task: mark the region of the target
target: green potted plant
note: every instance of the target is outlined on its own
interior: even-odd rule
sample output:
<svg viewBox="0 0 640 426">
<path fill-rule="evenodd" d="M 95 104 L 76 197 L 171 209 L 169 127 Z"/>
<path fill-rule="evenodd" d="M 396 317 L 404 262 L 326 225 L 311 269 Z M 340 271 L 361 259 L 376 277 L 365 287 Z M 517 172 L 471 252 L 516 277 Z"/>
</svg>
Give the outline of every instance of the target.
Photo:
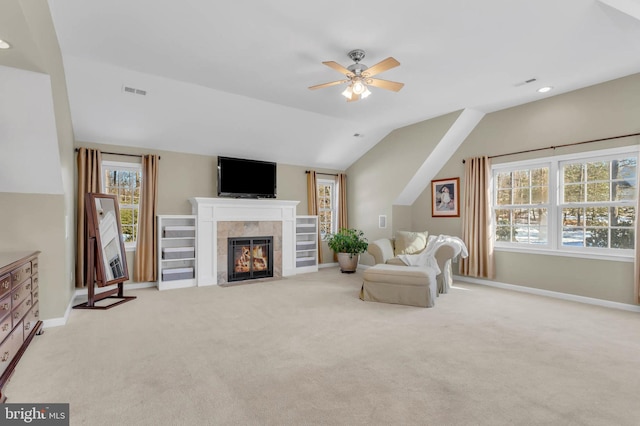
<svg viewBox="0 0 640 426">
<path fill-rule="evenodd" d="M 333 234 L 329 234 L 326 240 L 330 249 L 334 251 L 337 255 L 338 261 L 342 273 L 352 273 L 356 271 L 357 266 L 359 259 L 359 254 L 363 253 L 367 250 L 368 244 L 367 240 L 364 236 L 363 231 L 350 228 L 341 228 L 338 233 Z"/>
</svg>

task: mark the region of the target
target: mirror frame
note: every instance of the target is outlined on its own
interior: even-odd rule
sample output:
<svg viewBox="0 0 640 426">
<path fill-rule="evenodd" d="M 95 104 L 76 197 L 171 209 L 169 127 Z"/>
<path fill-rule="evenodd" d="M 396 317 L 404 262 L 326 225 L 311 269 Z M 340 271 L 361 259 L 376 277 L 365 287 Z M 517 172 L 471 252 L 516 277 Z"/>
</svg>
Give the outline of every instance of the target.
<svg viewBox="0 0 640 426">
<path fill-rule="evenodd" d="M 95 286 L 102 287 L 120 283 L 129 280 L 129 276 L 126 258 L 126 254 L 120 220 L 119 207 L 117 197 L 111 194 L 93 193 L 87 193 L 85 197 L 85 205 L 87 218 L 86 223 L 88 235 L 88 239 L 95 238 L 95 267 L 96 273 L 95 277 Z M 114 211 L 117 228 L 118 245 L 123 275 L 111 279 L 107 279 L 107 268 L 111 268 L 104 259 L 104 253 L 102 241 L 104 236 L 100 232 L 100 213 L 96 206 L 96 202 L 100 200 L 112 200 L 114 205 Z M 87 283 L 87 285 L 92 285 L 92 283 Z"/>
</svg>

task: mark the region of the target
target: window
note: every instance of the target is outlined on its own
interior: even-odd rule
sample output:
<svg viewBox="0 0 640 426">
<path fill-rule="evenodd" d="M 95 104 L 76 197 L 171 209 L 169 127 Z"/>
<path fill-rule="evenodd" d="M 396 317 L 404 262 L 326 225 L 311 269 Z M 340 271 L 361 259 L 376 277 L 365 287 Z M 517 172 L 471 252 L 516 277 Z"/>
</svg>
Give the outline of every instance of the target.
<svg viewBox="0 0 640 426">
<path fill-rule="evenodd" d="M 561 191 L 560 202 L 562 217 L 562 238 L 561 242 L 563 246 L 590 247 L 617 249 L 634 249 L 634 228 L 636 212 L 636 156 L 617 156 L 603 160 L 565 161 L 560 164 Z"/>
<path fill-rule="evenodd" d="M 320 233 L 323 239 L 329 234 L 336 233 L 337 204 L 336 189 L 336 184 L 334 180 L 317 179 L 318 201 L 318 220 Z"/>
<path fill-rule="evenodd" d="M 637 152 L 628 147 L 610 150 L 569 155 L 530 161 L 494 165 L 492 186 L 493 212 L 496 248 L 552 250 L 557 252 L 619 256 L 629 256 L 633 255 L 635 236 L 637 185 Z"/>
<path fill-rule="evenodd" d="M 530 168 L 502 171 L 495 174 L 496 201 L 494 211 L 496 222 L 496 241 L 526 244 L 548 244 L 547 218 L 549 210 L 549 166 L 541 165 Z"/>
<path fill-rule="evenodd" d="M 142 172 L 140 164 L 120 162 L 102 161 L 102 177 L 103 193 L 112 194 L 117 196 L 119 206 L 122 231 L 126 248 L 131 249 L 135 248 L 137 239 L 140 192 Z"/>
</svg>

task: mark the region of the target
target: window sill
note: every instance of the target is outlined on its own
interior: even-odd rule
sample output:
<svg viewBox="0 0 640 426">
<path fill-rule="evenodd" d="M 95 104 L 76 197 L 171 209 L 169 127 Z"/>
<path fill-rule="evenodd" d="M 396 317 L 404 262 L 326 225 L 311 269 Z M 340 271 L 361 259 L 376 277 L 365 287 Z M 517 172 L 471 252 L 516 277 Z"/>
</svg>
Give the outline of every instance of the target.
<svg viewBox="0 0 640 426">
<path fill-rule="evenodd" d="M 126 246 L 125 244 L 125 251 L 128 252 L 134 252 L 136 251 L 136 247 L 135 245 L 133 246 Z"/>
<path fill-rule="evenodd" d="M 497 251 L 512 252 L 517 253 L 543 255 L 569 257 L 585 259 L 589 259 L 622 262 L 633 262 L 634 259 L 633 255 L 616 255 L 596 253 L 588 253 L 571 251 L 533 248 L 523 248 L 513 247 L 495 246 L 493 250 Z"/>
</svg>

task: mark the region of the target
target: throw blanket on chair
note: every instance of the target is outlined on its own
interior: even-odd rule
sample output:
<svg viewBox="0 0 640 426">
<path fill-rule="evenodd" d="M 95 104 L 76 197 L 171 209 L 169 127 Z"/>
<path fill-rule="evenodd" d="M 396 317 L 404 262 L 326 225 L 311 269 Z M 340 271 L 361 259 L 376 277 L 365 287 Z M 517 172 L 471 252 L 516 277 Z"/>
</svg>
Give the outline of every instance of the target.
<svg viewBox="0 0 640 426">
<path fill-rule="evenodd" d="M 429 236 L 425 249 L 421 252 L 417 254 L 403 254 L 398 256 L 403 262 L 409 266 L 428 266 L 434 268 L 437 274 L 443 273 L 443 283 L 452 283 L 451 268 L 445 268 L 445 271 L 441 271 L 436 261 L 435 254 L 439 248 L 445 245 L 452 247 L 454 254 L 452 260 L 459 256 L 464 258 L 468 257 L 468 252 L 465 244 L 460 238 L 446 235 L 441 235 L 437 236 Z M 441 290 L 446 293 L 446 287 Z"/>
</svg>

